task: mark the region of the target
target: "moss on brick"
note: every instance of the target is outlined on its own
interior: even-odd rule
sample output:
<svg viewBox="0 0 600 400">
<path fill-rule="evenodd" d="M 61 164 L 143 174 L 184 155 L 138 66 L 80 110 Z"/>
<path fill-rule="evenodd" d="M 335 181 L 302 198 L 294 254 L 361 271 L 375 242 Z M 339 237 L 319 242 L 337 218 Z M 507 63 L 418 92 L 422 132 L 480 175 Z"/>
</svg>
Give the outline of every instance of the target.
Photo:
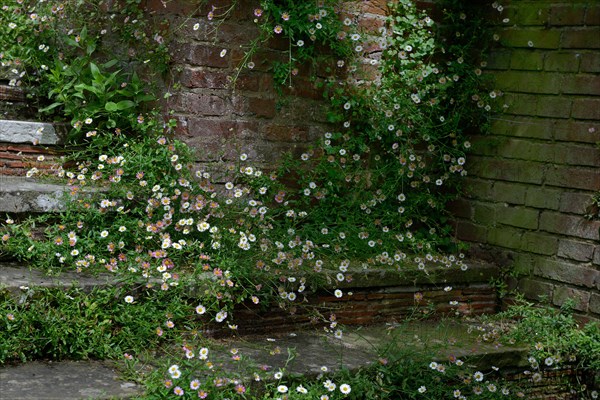
<svg viewBox="0 0 600 400">
<path fill-rule="evenodd" d="M 546 55 L 544 63 L 544 70 L 554 72 L 578 72 L 581 59 L 580 52 L 550 52 Z"/>
<path fill-rule="evenodd" d="M 522 245 L 521 250 L 537 254 L 548 255 L 552 255 L 556 254 L 557 248 L 558 239 L 554 236 L 546 234 L 535 232 L 526 232 L 523 236 Z"/>
<path fill-rule="evenodd" d="M 544 60 L 546 53 L 539 51 L 519 49 L 512 52 L 510 65 L 511 69 L 516 70 L 542 70 L 544 66 Z"/>
</svg>

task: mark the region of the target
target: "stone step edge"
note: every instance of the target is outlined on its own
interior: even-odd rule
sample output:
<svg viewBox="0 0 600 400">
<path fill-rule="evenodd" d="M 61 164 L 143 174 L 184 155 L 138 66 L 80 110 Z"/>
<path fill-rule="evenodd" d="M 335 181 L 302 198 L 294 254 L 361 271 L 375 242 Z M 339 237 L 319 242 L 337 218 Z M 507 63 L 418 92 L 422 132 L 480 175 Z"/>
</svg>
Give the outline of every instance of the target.
<svg viewBox="0 0 600 400">
<path fill-rule="evenodd" d="M 69 186 L 65 184 L 53 183 L 40 181 L 32 178 L 17 176 L 8 176 L 0 175 L 0 213 L 53 212 L 65 211 L 65 201 L 64 197 L 65 193 L 70 191 Z M 105 190 L 99 187 L 84 188 L 84 192 L 90 193 Z"/>
<path fill-rule="evenodd" d="M 59 145 L 64 143 L 65 135 L 64 129 L 54 124 L 44 122 L 26 121 L 10 120 L 0 119 L 0 142 L 11 143 L 31 143 L 37 145 Z"/>
<path fill-rule="evenodd" d="M 353 279 L 351 283 L 329 282 L 323 286 L 324 290 L 331 290 L 338 288 L 349 290 L 376 288 L 380 293 L 400 293 L 402 290 L 393 290 L 385 288 L 410 287 L 416 291 L 420 288 L 426 289 L 432 286 L 438 287 L 455 285 L 476 288 L 489 286 L 490 280 L 498 275 L 498 270 L 495 266 L 479 262 L 473 262 L 469 275 L 461 275 L 466 272 L 439 268 L 440 274 L 420 275 L 410 271 L 402 275 L 389 271 L 378 269 L 366 272 L 362 271 L 360 279 Z M 39 269 L 31 268 L 23 263 L 16 261 L 0 261 L 0 287 L 10 292 L 19 293 L 21 287 L 70 288 L 74 283 L 86 290 L 98 286 L 115 285 L 118 281 L 114 274 L 104 273 L 94 276 L 90 274 L 68 271 L 60 273 L 55 276 L 49 276 Z M 189 290 L 201 292 L 200 285 L 196 284 Z M 212 274 L 206 273 L 207 279 L 211 279 Z M 336 271 L 332 270 L 328 274 L 334 275 Z M 433 280 L 432 276 L 438 278 Z"/>
<path fill-rule="evenodd" d="M 120 375 L 114 368 L 114 363 L 103 361 L 71 361 L 49 362 L 36 361 L 18 365 L 0 367 L 0 379 L 3 399 L 69 400 L 100 399 L 124 399 L 139 396 L 144 393 L 141 386 L 133 382 L 121 380 Z"/>
<path fill-rule="evenodd" d="M 489 371 L 493 366 L 511 371 L 527 366 L 527 350 L 521 346 L 499 347 L 485 343 L 477 343 L 474 335 L 469 333 L 469 324 L 450 322 L 446 325 L 435 326 L 430 323 L 417 322 L 397 325 L 390 324 L 349 329 L 340 340 L 316 331 L 307 331 L 282 335 L 263 335 L 251 338 L 214 341 L 211 347 L 211 359 L 219 363 L 223 362 L 223 368 L 235 370 L 239 367 L 231 359 L 230 349 L 236 348 L 238 353 L 253 360 L 256 365 L 269 365 L 272 372 L 285 368 L 286 374 L 297 378 L 305 376 L 311 380 L 322 372 L 321 367 L 326 366 L 333 374 L 343 367 L 351 371 L 371 365 L 378 360 L 377 348 L 390 342 L 390 334 L 407 339 L 398 341 L 406 349 L 423 349 L 435 346 L 436 350 L 431 360 L 447 364 L 451 356 L 463 360 L 470 366 L 483 371 Z M 63 399 L 67 400 L 117 398 L 122 399 L 134 396 L 143 396 L 143 387 L 132 382 L 119 381 L 119 374 L 115 370 L 116 362 L 82 361 L 62 361 L 53 363 L 32 362 L 14 366 L 0 367 L 0 381 L 4 382 L 3 391 L 6 396 L 16 395 L 39 399 Z M 156 368 L 159 362 L 157 358 L 141 360 L 143 364 Z M 296 353 L 294 360 L 288 361 L 288 348 Z M 459 339 L 459 344 L 451 345 L 453 339 Z M 419 335 L 420 342 L 414 338 Z"/>
</svg>

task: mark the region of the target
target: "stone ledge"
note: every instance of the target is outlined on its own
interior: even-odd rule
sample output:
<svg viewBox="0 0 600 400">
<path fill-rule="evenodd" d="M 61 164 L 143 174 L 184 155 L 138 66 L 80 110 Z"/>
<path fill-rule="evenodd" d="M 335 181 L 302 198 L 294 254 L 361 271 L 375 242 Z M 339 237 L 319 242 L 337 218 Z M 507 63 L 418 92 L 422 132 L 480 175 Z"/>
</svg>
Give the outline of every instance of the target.
<svg viewBox="0 0 600 400">
<path fill-rule="evenodd" d="M 57 145 L 62 143 L 63 139 L 59 133 L 58 133 L 53 124 L 47 123 L 28 121 L 4 120 L 0 120 L 0 142 L 17 143 L 30 143 L 44 145 Z"/>
<path fill-rule="evenodd" d="M 482 263 L 480 272 L 472 274 L 471 279 L 434 280 L 418 283 L 395 271 L 387 271 L 385 283 L 364 286 L 364 282 L 355 281 L 345 283 L 342 297 L 334 295 L 335 286 L 329 284 L 298 294 L 297 304 L 289 303 L 287 307 L 281 308 L 274 304 L 266 309 L 261 305 L 254 304 L 249 300 L 236 306 L 234 311 L 237 333 L 244 335 L 260 334 L 275 331 L 282 332 L 325 325 L 324 321 L 314 318 L 316 314 L 328 315 L 333 312 L 340 323 L 348 325 L 371 325 L 402 320 L 408 315 L 419 315 L 424 318 L 438 317 L 444 315 L 478 315 L 495 313 L 498 307 L 498 299 L 494 288 L 490 283 L 492 266 Z M 25 265 L 14 262 L 0 263 L 0 285 L 17 297 L 22 291 L 21 286 L 66 289 L 74 285 L 88 292 L 97 287 L 118 284 L 118 276 L 104 273 L 94 277 L 84 273 L 63 272 L 57 277 L 46 276 L 43 271 L 30 269 Z M 234 333 L 218 324 L 206 321 L 204 334 L 210 337 L 225 337 Z M 203 292 L 202 278 L 189 286 L 188 294 L 192 297 Z M 377 270 L 372 272 L 377 277 L 383 271 Z M 371 274 L 363 272 L 363 281 Z M 459 276 L 463 271 L 455 271 L 454 275 Z"/>
<path fill-rule="evenodd" d="M 30 178 L 15 176 L 0 176 L 0 213 L 28 213 L 55 212 L 64 211 L 66 202 L 63 195 L 69 191 L 69 186 L 63 184 L 42 182 Z M 95 188 L 89 188 L 83 190 L 88 193 L 103 189 Z"/>
<path fill-rule="evenodd" d="M 110 363 L 95 361 L 65 361 L 61 362 L 33 362 L 15 366 L 5 366 L 0 369 L 0 388 L 2 393 L 1 399 L 73 400 L 86 399 L 123 399 L 141 395 L 141 387 L 135 383 L 119 380 L 119 376 Z"/>
<path fill-rule="evenodd" d="M 422 355 L 424 361 L 435 361 L 447 364 L 451 355 L 461 359 L 474 368 L 484 371 L 490 370 L 492 365 L 505 369 L 519 369 L 527 365 L 527 350 L 522 347 L 497 347 L 491 344 L 479 343 L 476 334 L 470 332 L 468 323 L 456 321 L 414 322 L 394 325 L 390 324 L 347 329 L 342 339 L 337 339 L 318 331 L 302 331 L 286 334 L 263 335 L 222 341 L 214 341 L 209 345 L 212 362 L 225 371 L 239 371 L 239 365 L 231 359 L 230 349 L 237 348 L 239 353 L 252 364 L 268 366 L 271 371 L 284 370 L 291 376 L 313 378 L 322 373 L 321 367 L 326 366 L 333 374 L 343 368 L 352 371 L 377 363 L 380 356 L 378 349 L 389 348 L 390 343 L 396 343 L 397 350 Z M 120 381 L 112 363 L 92 361 L 65 361 L 49 363 L 35 362 L 0 368 L 0 378 L 4 398 L 67 399 L 122 399 L 138 395 L 143 397 L 142 388 L 131 382 Z M 155 369 L 162 360 L 152 355 L 141 355 L 142 364 Z M 289 359 L 290 352 L 296 355 L 293 359 Z"/>
<path fill-rule="evenodd" d="M 62 201 L 64 193 L 69 189 L 66 186 L 57 184 L 39 182 L 29 178 L 8 176 L 0 176 L 0 212 L 18 213 L 29 212 L 47 212 L 60 211 L 64 210 L 64 201 Z"/>
<path fill-rule="evenodd" d="M 23 291 L 22 287 L 62 288 L 69 288 L 75 286 L 79 287 L 88 292 L 97 287 L 112 286 L 116 285 L 116 280 L 114 276 L 109 274 L 101 274 L 95 277 L 74 272 L 64 272 L 55 277 L 46 275 L 43 271 L 28 268 L 20 263 L 14 262 L 0 262 L 0 288 L 7 290 L 12 294 L 17 295 Z"/>
</svg>

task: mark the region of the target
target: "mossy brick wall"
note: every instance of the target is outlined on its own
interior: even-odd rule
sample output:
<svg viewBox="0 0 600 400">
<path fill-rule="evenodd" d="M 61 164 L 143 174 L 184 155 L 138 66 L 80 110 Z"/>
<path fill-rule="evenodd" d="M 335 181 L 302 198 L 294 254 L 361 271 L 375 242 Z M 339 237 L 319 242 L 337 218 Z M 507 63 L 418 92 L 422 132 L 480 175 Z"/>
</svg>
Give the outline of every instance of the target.
<svg viewBox="0 0 600 400">
<path fill-rule="evenodd" d="M 197 0 L 181 0 L 173 1 L 147 0 L 144 6 L 157 20 L 168 25 L 172 36 L 171 52 L 174 64 L 171 70 L 169 91 L 174 94 L 166 104 L 178 122 L 177 136 L 196 149 L 198 169 L 206 169 L 220 175 L 234 164 L 240 152 L 246 153 L 250 161 L 268 168 L 285 152 L 290 151 L 298 156 L 326 130 L 326 111 L 322 89 L 318 85 L 328 76 L 323 66 L 299 68 L 299 73 L 291 78 L 291 86 L 287 84 L 278 88 L 284 93 L 280 95 L 272 73 L 272 62 L 288 60 L 288 39 L 278 37 L 262 45 L 252 60 L 256 65 L 252 70 L 245 68 L 238 76 L 233 89 L 230 81 L 240 63 L 251 40 L 259 35 L 252 11 L 260 6 L 260 1 L 240 1 L 226 19 L 209 21 L 207 15 L 213 5 L 219 12 L 228 8 L 233 2 L 229 0 L 214 0 L 202 2 Z M 382 26 L 387 7 L 385 1 L 375 0 L 367 2 L 345 2 L 344 12 L 355 12 L 368 17 L 360 19 L 367 29 L 375 29 Z M 308 77 L 316 74 L 317 78 L 314 82 Z M 197 22 L 200 29 L 192 29 Z"/>
<path fill-rule="evenodd" d="M 505 93 L 500 102 L 504 111 L 494 117 L 490 135 L 473 137 L 473 154 L 470 158 L 467 196 L 453 205 L 457 220 L 456 232 L 460 239 L 480 244 L 481 253 L 502 263 L 511 264 L 523 275 L 515 284 L 530 300 L 545 296 L 558 307 L 567 299 L 575 299 L 577 311 L 585 318 L 599 319 L 600 315 L 600 221 L 586 219 L 584 215 L 593 211 L 590 207 L 593 195 L 600 190 L 600 28 L 600 1 L 513 1 L 505 5 L 504 15 L 511 21 L 500 26 L 499 44 L 491 53 L 487 69 L 495 78 L 497 88 Z"/>
</svg>

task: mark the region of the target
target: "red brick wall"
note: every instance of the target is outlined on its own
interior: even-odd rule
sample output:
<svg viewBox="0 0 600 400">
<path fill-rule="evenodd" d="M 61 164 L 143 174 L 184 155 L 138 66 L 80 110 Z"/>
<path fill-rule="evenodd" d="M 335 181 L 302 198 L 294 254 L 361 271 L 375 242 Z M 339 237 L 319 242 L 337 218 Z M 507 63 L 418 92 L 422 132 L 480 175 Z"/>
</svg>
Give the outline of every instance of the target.
<svg viewBox="0 0 600 400">
<path fill-rule="evenodd" d="M 600 318 L 600 264 L 599 219 L 590 221 L 583 215 L 598 212 L 590 207 L 592 196 L 600 190 L 600 151 L 597 145 L 600 139 L 600 4 L 596 1 L 514 1 L 504 5 L 503 17 L 510 20 L 498 28 L 500 35 L 499 44 L 491 54 L 487 69 L 496 79 L 496 87 L 505 93 L 499 104 L 504 105 L 504 112 L 495 116 L 490 135 L 473 138 L 473 154 L 470 158 L 467 196 L 453 205 L 457 220 L 457 234 L 460 239 L 478 243 L 483 254 L 512 263 L 523 276 L 518 281 L 518 287 L 530 300 L 544 294 L 554 305 L 560 305 L 568 298 L 575 299 L 577 311 L 590 318 Z"/>
<path fill-rule="evenodd" d="M 207 21 L 207 15 L 212 5 L 223 6 L 232 3 L 227 0 L 212 0 L 204 3 L 192 0 L 167 1 L 147 0 L 144 7 L 160 21 L 166 20 L 173 35 L 172 55 L 174 62 L 169 91 L 175 95 L 166 102 L 178 123 L 178 136 L 197 150 L 198 168 L 206 168 L 220 174 L 244 151 L 250 160 L 268 166 L 278 159 L 283 152 L 291 151 L 299 156 L 318 137 L 327 130 L 323 92 L 308 76 L 317 75 L 317 81 L 327 78 L 327 74 L 317 67 L 316 71 L 309 66 L 299 68 L 299 73 L 292 78 L 291 87 L 282 86 L 283 96 L 278 95 L 271 71 L 272 61 L 287 59 L 288 42 L 282 39 L 272 40 L 263 46 L 252 60 L 257 65 L 251 70 L 246 68 L 239 74 L 234 90 L 230 85 L 230 77 L 236 74 L 236 69 L 244 54 L 243 50 L 259 32 L 253 20 L 253 10 L 260 5 L 256 0 L 239 2 L 229 18 L 222 21 Z M 346 13 L 360 14 L 361 30 L 375 30 L 383 25 L 387 9 L 386 0 L 344 2 Z M 356 74 L 356 80 L 373 74 L 365 59 L 365 67 Z M 369 49 L 369 57 L 378 57 L 380 49 L 375 46 Z M 200 29 L 192 29 L 197 22 Z M 227 53 L 221 56 L 223 49 Z"/>
</svg>

